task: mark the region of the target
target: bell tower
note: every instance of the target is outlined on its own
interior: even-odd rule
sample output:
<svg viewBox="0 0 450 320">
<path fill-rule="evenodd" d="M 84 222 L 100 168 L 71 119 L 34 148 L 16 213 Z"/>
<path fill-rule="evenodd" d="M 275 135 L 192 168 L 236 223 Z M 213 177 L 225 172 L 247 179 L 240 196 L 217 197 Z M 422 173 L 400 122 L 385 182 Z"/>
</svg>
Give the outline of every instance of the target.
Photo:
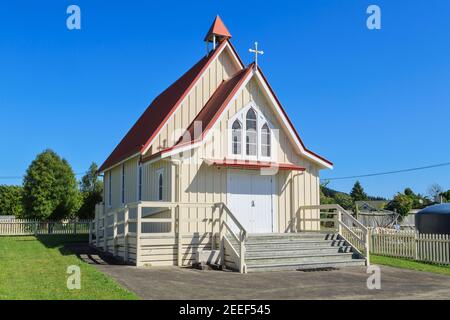
<svg viewBox="0 0 450 320">
<path fill-rule="evenodd" d="M 227 28 L 224 24 L 220 17 L 217 15 L 212 24 L 204 40 L 206 43 L 208 53 L 209 51 L 209 43 L 213 43 L 213 50 L 217 47 L 217 43 L 219 43 L 224 39 L 228 39 L 232 37 Z"/>
</svg>

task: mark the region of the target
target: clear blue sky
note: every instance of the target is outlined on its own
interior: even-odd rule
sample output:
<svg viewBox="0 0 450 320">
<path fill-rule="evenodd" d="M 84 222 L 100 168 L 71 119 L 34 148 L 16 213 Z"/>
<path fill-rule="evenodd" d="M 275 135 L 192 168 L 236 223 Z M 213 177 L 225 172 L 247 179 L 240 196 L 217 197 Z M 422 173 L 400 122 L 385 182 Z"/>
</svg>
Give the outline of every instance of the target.
<svg viewBox="0 0 450 320">
<path fill-rule="evenodd" d="M 266 54 L 260 59 L 260 64 L 308 147 L 336 163 L 334 171 L 322 171 L 322 177 L 334 177 L 400 169 L 450 161 L 450 1 L 442 0 L 421 1 L 341 0 L 276 1 L 270 4 L 265 1 L 156 1 L 41 1 L 1 2 L 0 7 L 0 176 L 21 176 L 37 153 L 51 147 L 70 162 L 76 172 L 84 172 L 93 160 L 100 165 L 155 96 L 176 79 L 204 54 L 203 38 L 216 14 L 220 14 L 233 36 L 232 41 L 247 64 L 253 58 L 247 51 L 256 39 Z M 424 194 L 431 183 L 438 183 L 450 190 L 450 166 L 426 171 L 361 179 L 362 184 L 371 195 L 390 196 L 407 186 Z M 66 7 L 71 4 L 80 5 L 82 13 L 82 30 L 69 32 L 66 27 Z M 382 11 L 382 31 L 369 31 L 366 27 L 366 9 L 369 4 L 378 4 Z M 331 182 L 330 187 L 349 192 L 355 180 Z M 0 184 L 22 183 L 20 179 L 1 179 Z"/>
</svg>

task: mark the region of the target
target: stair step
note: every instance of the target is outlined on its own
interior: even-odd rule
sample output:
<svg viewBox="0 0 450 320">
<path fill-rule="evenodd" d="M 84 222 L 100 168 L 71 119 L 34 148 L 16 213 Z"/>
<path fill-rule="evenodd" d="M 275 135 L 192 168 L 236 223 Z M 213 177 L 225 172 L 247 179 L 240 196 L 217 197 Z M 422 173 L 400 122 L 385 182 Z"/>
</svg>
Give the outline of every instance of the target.
<svg viewBox="0 0 450 320">
<path fill-rule="evenodd" d="M 330 260 L 334 261 L 338 261 L 351 260 L 354 253 L 311 253 L 309 254 L 277 256 L 267 256 L 247 257 L 246 255 L 245 261 L 247 265 L 270 264 L 280 263 L 282 264 L 286 263 L 291 264 L 301 264 L 308 263 L 316 261 L 326 262 Z"/>
<path fill-rule="evenodd" d="M 348 253 L 352 252 L 352 247 L 348 246 L 334 247 L 325 246 L 321 247 L 305 247 L 287 248 L 289 249 L 283 248 L 277 248 L 276 250 L 272 249 L 246 249 L 246 257 L 250 258 L 251 257 L 265 256 L 276 257 L 289 255 L 293 256 L 298 255 L 305 255 L 313 253 L 317 254 L 336 253 Z"/>
<path fill-rule="evenodd" d="M 248 236 L 248 240 L 254 240 L 261 241 L 259 240 L 281 239 L 316 239 L 329 240 L 338 239 L 339 235 L 334 233 L 321 233 L 318 232 L 314 233 L 292 233 L 270 234 L 249 234 Z"/>
<path fill-rule="evenodd" d="M 291 263 L 275 263 L 269 264 L 251 265 L 247 265 L 247 272 L 255 272 L 272 271 L 295 270 L 299 270 L 321 268 L 335 268 L 355 266 L 365 266 L 365 259 L 348 259 L 350 260 L 338 261 L 329 261 L 325 262 L 321 261 L 313 261 L 306 263 L 301 264 Z"/>
</svg>

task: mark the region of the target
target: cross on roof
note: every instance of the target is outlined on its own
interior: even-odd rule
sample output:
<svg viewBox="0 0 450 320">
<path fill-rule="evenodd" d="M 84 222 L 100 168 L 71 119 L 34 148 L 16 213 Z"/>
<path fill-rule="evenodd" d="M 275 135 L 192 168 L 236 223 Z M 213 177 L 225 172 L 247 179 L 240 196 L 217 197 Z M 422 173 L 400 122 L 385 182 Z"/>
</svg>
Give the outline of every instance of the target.
<svg viewBox="0 0 450 320">
<path fill-rule="evenodd" d="M 255 42 L 254 45 L 255 45 L 255 49 L 249 49 L 249 53 L 250 52 L 255 54 L 255 68 L 257 67 L 258 63 L 258 54 L 264 55 L 264 51 L 258 51 L 258 42 Z"/>
</svg>

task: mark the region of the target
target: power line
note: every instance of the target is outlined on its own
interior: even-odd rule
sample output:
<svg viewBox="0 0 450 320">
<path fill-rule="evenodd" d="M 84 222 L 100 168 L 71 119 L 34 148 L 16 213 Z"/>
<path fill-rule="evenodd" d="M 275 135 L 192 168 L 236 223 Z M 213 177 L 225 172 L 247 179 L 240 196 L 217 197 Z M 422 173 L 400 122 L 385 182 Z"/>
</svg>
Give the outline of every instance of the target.
<svg viewBox="0 0 450 320">
<path fill-rule="evenodd" d="M 448 163 L 443 163 L 426 166 L 413 168 L 399 170 L 383 172 L 374 173 L 359 175 L 349 176 L 330 178 L 324 178 L 321 180 L 328 181 L 339 180 L 343 180 L 359 178 L 370 177 L 386 175 L 402 173 L 416 171 L 430 169 L 439 167 L 450 166 L 450 162 L 446 162 Z"/>
</svg>

